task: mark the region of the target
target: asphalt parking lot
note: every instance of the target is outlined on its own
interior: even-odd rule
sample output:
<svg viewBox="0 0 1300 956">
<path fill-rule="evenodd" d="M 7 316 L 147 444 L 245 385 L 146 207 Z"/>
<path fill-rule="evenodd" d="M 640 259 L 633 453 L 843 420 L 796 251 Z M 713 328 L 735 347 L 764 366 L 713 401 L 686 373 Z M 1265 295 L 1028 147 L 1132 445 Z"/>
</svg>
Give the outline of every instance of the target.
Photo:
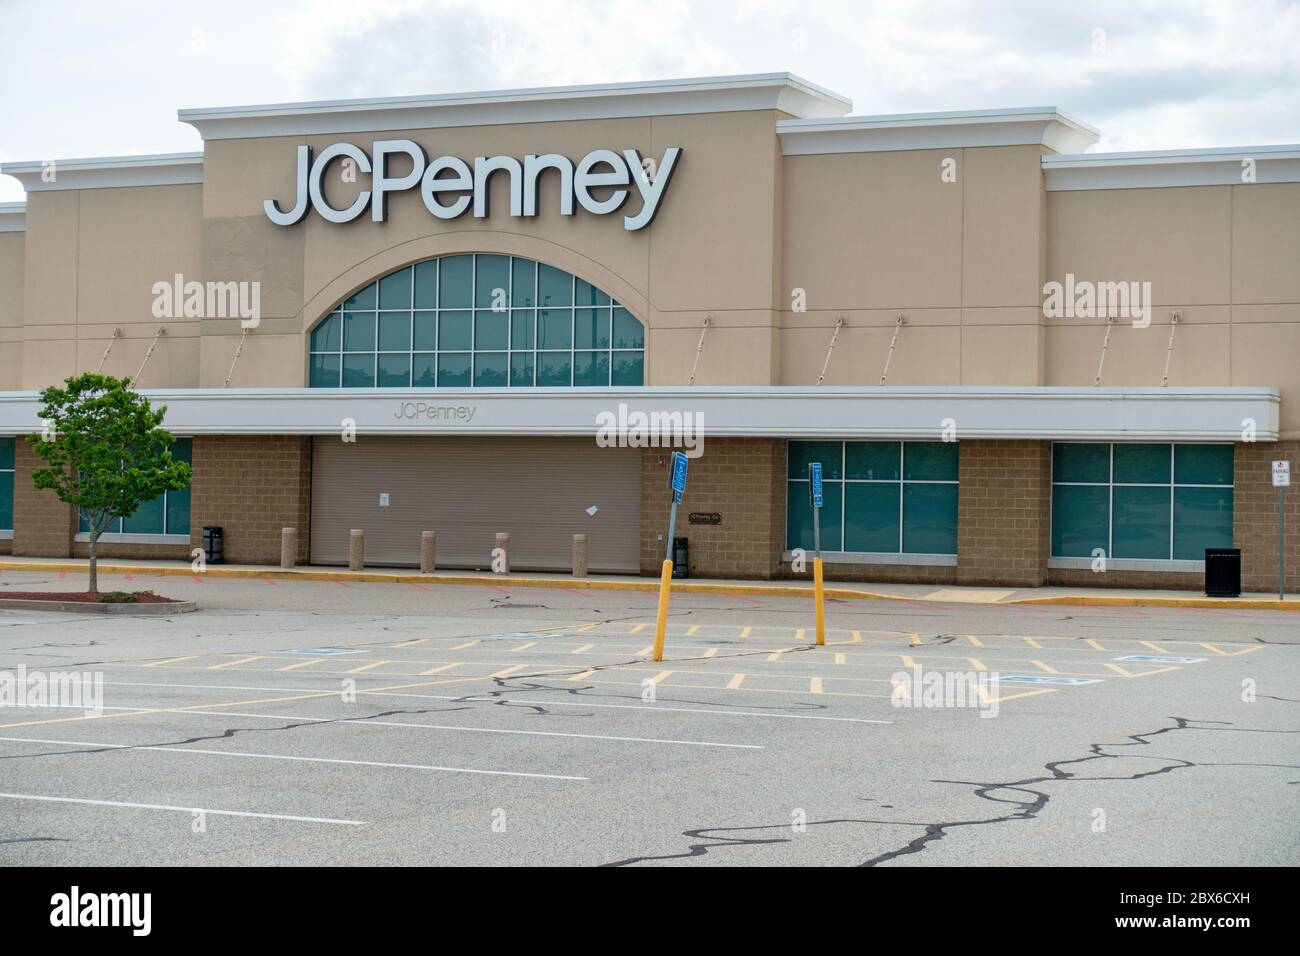
<svg viewBox="0 0 1300 956">
<path fill-rule="evenodd" d="M 146 589 L 201 602 L 201 611 L 169 618 L 0 611 L 0 672 L 76 672 L 103 677 L 103 709 L 0 706 L 0 865 L 472 864 L 684 865 L 1295 865 L 1300 862 L 1300 615 L 1267 611 L 966 605 L 905 601 L 830 602 L 826 647 L 813 646 L 811 602 L 793 598 L 675 594 L 664 662 L 651 662 L 655 596 L 645 593 L 497 587 L 112 576 L 100 586 Z M 2 572 L 0 591 L 70 588 L 54 574 Z M 930 695 L 933 674 L 968 681 L 969 696 Z"/>
</svg>

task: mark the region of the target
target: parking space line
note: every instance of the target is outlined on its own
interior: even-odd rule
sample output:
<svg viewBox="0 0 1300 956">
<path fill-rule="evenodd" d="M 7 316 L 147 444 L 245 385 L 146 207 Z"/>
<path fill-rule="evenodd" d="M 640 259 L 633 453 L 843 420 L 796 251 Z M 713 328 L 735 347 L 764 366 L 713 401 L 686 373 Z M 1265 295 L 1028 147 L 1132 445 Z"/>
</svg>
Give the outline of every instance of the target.
<svg viewBox="0 0 1300 956">
<path fill-rule="evenodd" d="M 639 633 L 647 627 L 648 625 L 644 623 L 640 623 L 633 626 L 629 632 L 629 634 L 635 634 Z"/>
<path fill-rule="evenodd" d="M 391 645 L 394 648 L 403 648 L 415 646 L 425 643 L 430 639 L 428 638 L 422 638 Z"/>
<path fill-rule="evenodd" d="M 972 635 L 967 635 L 967 639 L 973 646 L 977 647 L 981 647 L 985 646 L 978 638 Z"/>
<path fill-rule="evenodd" d="M 684 636 L 689 637 L 694 636 L 698 633 L 700 629 L 700 625 L 691 625 L 686 631 Z"/>
<path fill-rule="evenodd" d="M 1040 660 L 1030 660 L 1033 664 L 1046 673 L 1053 674 L 1058 674 L 1060 672 L 1053 667 Z"/>
<path fill-rule="evenodd" d="M 513 665 L 488 675 L 491 678 L 498 678 L 507 676 L 527 668 L 530 665 L 523 663 Z"/>
<path fill-rule="evenodd" d="M 595 673 L 595 669 L 588 669 L 567 678 L 568 682 L 582 682 Z"/>
<path fill-rule="evenodd" d="M 427 676 L 448 671 L 457 667 L 462 666 L 458 663 L 452 663 L 439 666 L 420 672 L 419 676 Z"/>
<path fill-rule="evenodd" d="M 184 656 L 161 660 L 140 665 L 146 667 L 156 667 L 188 660 L 195 660 L 199 655 Z"/>
<path fill-rule="evenodd" d="M 1103 662 L 1104 666 L 1108 669 L 1126 678 L 1135 676 L 1123 668 L 1116 664 L 1109 662 Z"/>
<path fill-rule="evenodd" d="M 1154 651 L 1159 654 L 1167 654 L 1169 650 L 1151 641 L 1139 640 L 1138 643 L 1149 649 Z"/>
<path fill-rule="evenodd" d="M 718 652 L 718 648 L 714 647 L 709 647 L 702 656 L 705 658 L 712 658 L 716 656 Z"/>
<path fill-rule="evenodd" d="M 1105 651 L 1105 648 L 1098 642 L 1094 640 L 1090 639 L 1086 639 L 1085 642 L 1096 651 Z"/>
<path fill-rule="evenodd" d="M 535 641 L 529 641 L 513 649 L 512 653 L 525 651 L 535 646 L 541 642 Z"/>
<path fill-rule="evenodd" d="M 275 669 L 281 672 L 294 670 L 307 667 L 310 665 L 323 662 L 327 658 L 312 658 Z"/>
<path fill-rule="evenodd" d="M 841 652 L 834 653 L 834 661 L 836 665 L 844 665 L 846 659 L 845 654 Z"/>
<path fill-rule="evenodd" d="M 375 668 L 387 663 L 392 663 L 391 661 L 385 660 L 380 660 L 353 668 L 345 672 L 350 674 L 359 673 Z"/>
<path fill-rule="evenodd" d="M 225 669 L 259 660 L 265 659 L 264 655 L 254 655 L 211 666 L 207 669 L 212 670 Z"/>
<path fill-rule="evenodd" d="M 1042 645 L 1038 643 L 1035 639 L 1031 637 L 1026 636 L 1022 638 L 1031 648 L 1038 649 L 1042 649 Z"/>
<path fill-rule="evenodd" d="M 746 639 L 750 637 L 752 633 L 752 627 L 746 626 L 741 629 L 739 636 L 740 639 Z"/>
<path fill-rule="evenodd" d="M 725 689 L 731 690 L 735 690 L 740 688 L 747 675 L 743 673 L 738 673 L 733 675 L 729 682 L 725 685 Z"/>
<path fill-rule="evenodd" d="M 453 646 L 447 649 L 454 651 L 467 649 L 475 646 L 481 643 L 481 640 L 476 639 L 457 645 Z"/>
<path fill-rule="evenodd" d="M 986 672 L 987 668 L 980 659 L 974 658 L 967 658 L 975 670 L 979 672 Z"/>
<path fill-rule="evenodd" d="M 583 653 L 589 651 L 595 647 L 593 643 L 588 643 L 575 648 L 567 653 L 574 654 Z"/>
<path fill-rule="evenodd" d="M 0 741 L 37 743 L 99 749 L 140 751 L 269 760 L 392 769 L 401 769 L 479 775 L 574 781 L 588 781 L 589 777 L 517 771 L 491 770 L 433 765 L 427 765 L 295 755 L 289 755 L 169 746 L 116 744 L 38 738 L 0 737 Z"/>
<path fill-rule="evenodd" d="M 357 826 L 367 825 L 366 821 L 326 818 L 245 811 L 222 810 L 206 808 L 102 800 L 44 795 L 9 793 L 0 793 L 0 798 L 24 801 L 51 802 L 120 808 L 143 809 L 212 815 L 312 823 Z"/>
<path fill-rule="evenodd" d="M 812 677 L 810 680 L 810 692 L 814 694 L 824 694 L 822 677 Z"/>
</svg>

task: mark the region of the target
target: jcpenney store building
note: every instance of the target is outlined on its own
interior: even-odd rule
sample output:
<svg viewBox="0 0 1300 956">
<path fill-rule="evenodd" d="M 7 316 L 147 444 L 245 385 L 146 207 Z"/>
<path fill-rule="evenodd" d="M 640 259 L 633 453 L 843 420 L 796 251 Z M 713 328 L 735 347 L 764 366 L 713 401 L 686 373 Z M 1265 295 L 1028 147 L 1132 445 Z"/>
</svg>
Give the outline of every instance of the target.
<svg viewBox="0 0 1300 956">
<path fill-rule="evenodd" d="M 847 100 L 785 73 L 653 83 L 180 111 L 204 138 L 203 153 L 8 164 L 28 202 L 0 208 L 0 551 L 52 557 L 85 553 L 76 514 L 30 483 L 35 460 L 21 436 L 39 428 L 37 390 L 87 369 L 129 377 L 160 403 L 195 471 L 191 488 L 147 505 L 105 539 L 104 554 L 187 560 L 205 525 L 223 526 L 227 561 L 277 563 L 282 527 L 299 528 L 300 562 L 345 563 L 350 528 L 365 528 L 368 564 L 416 565 L 421 529 L 437 530 L 440 567 L 486 567 L 497 531 L 511 532 L 515 569 L 567 569 L 572 534 L 587 533 L 593 571 L 656 572 L 666 523 L 666 448 L 596 441 L 603 423 L 663 412 L 702 429 L 702 453 L 692 463 L 683 524 L 694 575 L 763 578 L 788 575 L 792 549 L 812 546 L 805 463 L 823 461 L 827 480 L 822 522 L 829 577 L 1017 586 L 1063 583 L 1199 587 L 1205 547 L 1240 546 L 1247 590 L 1276 585 L 1277 519 L 1269 465 L 1300 450 L 1300 146 L 1096 155 L 1097 131 L 1052 109 L 855 117 Z M 1288 513 L 1289 587 L 1300 587 L 1300 516 Z"/>
</svg>

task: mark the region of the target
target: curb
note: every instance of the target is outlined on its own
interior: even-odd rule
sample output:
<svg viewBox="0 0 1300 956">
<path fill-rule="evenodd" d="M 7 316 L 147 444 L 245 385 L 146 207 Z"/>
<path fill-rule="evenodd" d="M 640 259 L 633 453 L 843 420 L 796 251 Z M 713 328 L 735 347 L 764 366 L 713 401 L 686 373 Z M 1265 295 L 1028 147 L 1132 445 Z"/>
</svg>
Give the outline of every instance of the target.
<svg viewBox="0 0 1300 956">
<path fill-rule="evenodd" d="M 263 568 L 230 568 L 217 565 L 206 568 L 205 578 L 293 580 L 500 587 L 502 583 L 520 587 L 648 592 L 658 592 L 657 580 L 621 581 L 593 578 L 556 579 L 508 576 L 489 578 L 476 575 L 396 573 L 338 570 Z M 1300 600 L 1249 598 L 1228 599 L 1200 597 L 1181 598 L 1076 594 L 1019 598 L 995 602 L 953 600 L 931 601 L 942 604 L 978 604 L 984 607 L 1030 605 L 1227 609 L 1300 611 Z M 708 583 L 688 580 L 672 584 L 673 592 L 698 594 L 811 598 L 812 584 L 758 584 Z M 149 576 L 196 576 L 189 566 L 116 565 L 102 560 L 97 567 L 104 573 Z M 932 600 L 922 596 L 892 594 L 839 587 L 826 587 L 825 597 L 843 600 L 883 600 L 922 603 Z M 0 571 L 85 572 L 85 565 L 55 561 L 35 563 L 0 560 Z M 0 606 L 13 603 L 0 600 Z"/>
<path fill-rule="evenodd" d="M 198 611 L 198 604 L 194 602 L 140 603 L 114 603 L 16 599 L 0 599 L 0 610 L 24 610 L 100 614 L 124 614 L 148 616 L 159 616 Z"/>
</svg>

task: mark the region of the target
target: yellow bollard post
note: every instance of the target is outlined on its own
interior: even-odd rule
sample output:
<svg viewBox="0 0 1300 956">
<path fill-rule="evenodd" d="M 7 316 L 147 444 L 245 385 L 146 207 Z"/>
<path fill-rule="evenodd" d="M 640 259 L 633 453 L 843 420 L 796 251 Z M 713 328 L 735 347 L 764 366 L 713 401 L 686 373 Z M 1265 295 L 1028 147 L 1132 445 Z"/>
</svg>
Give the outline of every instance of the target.
<svg viewBox="0 0 1300 956">
<path fill-rule="evenodd" d="M 823 566 L 821 557 L 815 557 L 813 562 L 814 578 L 816 646 L 825 646 L 825 620 L 823 574 Z"/>
<path fill-rule="evenodd" d="M 670 590 L 670 586 L 673 570 L 673 562 L 669 560 L 664 560 L 662 567 L 653 653 L 652 660 L 656 662 L 662 661 L 663 655 Z"/>
</svg>

